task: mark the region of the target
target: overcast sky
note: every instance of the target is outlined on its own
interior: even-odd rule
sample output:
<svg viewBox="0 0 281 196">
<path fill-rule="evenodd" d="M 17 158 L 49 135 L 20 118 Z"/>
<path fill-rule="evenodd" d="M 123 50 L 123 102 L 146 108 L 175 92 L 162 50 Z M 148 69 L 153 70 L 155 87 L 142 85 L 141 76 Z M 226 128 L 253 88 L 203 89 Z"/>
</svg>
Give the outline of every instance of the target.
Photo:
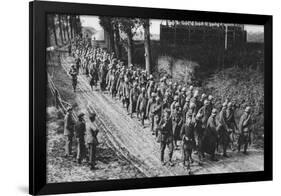
<svg viewBox="0 0 281 196">
<path fill-rule="evenodd" d="M 81 16 L 82 24 L 82 26 L 86 26 L 93 27 L 97 30 L 102 30 L 102 28 L 99 24 L 99 20 L 97 16 Z M 165 20 L 159 20 L 151 19 L 150 22 L 151 23 L 150 28 L 150 33 L 153 34 L 159 34 L 160 32 L 160 26 L 161 22 L 165 23 Z M 263 25 L 246 25 L 245 23 L 245 30 L 248 32 L 263 32 L 264 30 Z"/>
</svg>

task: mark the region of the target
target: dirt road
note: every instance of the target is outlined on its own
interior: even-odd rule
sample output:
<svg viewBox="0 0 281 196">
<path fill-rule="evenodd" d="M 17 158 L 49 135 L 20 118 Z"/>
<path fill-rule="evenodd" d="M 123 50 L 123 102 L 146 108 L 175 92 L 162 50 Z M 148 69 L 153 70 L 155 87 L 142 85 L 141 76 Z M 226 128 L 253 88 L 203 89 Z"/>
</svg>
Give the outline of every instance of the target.
<svg viewBox="0 0 281 196">
<path fill-rule="evenodd" d="M 83 75 L 79 75 L 78 80 L 78 89 L 76 94 L 79 106 L 81 108 L 85 110 L 95 111 L 98 115 L 97 123 L 105 133 L 111 144 L 120 154 L 126 158 L 147 177 L 163 176 L 188 175 L 187 171 L 182 167 L 181 160 L 181 150 L 174 151 L 173 160 L 175 164 L 173 167 L 167 166 L 162 166 L 160 160 L 160 148 L 154 137 L 149 130 L 147 120 L 145 123 L 147 128 L 143 128 L 135 116 L 133 119 L 128 116 L 126 111 L 118 100 L 112 99 L 110 95 L 100 92 L 98 89 L 93 91 L 90 88 L 88 78 Z M 192 173 L 195 174 L 239 172 L 252 171 L 258 171 L 263 170 L 263 151 L 254 149 L 249 149 L 249 155 L 239 154 L 236 152 L 229 152 L 230 158 L 224 158 L 218 155 L 219 161 L 217 162 L 210 162 L 207 157 L 202 166 L 199 166 L 196 160 L 192 165 Z M 61 65 L 67 72 L 71 64 L 73 63 L 74 59 L 66 54 L 61 54 Z M 165 157 L 166 161 L 169 157 Z"/>
</svg>

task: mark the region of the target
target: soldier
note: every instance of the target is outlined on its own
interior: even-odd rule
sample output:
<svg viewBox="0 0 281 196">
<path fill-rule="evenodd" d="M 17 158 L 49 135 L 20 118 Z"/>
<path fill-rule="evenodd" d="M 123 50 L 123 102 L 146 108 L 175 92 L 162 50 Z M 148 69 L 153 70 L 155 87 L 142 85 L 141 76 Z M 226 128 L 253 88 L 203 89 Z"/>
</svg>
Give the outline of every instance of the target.
<svg viewBox="0 0 281 196">
<path fill-rule="evenodd" d="M 99 131 L 96 127 L 92 127 L 93 125 L 87 129 L 86 142 L 88 147 L 89 159 L 90 169 L 93 170 L 95 169 L 96 161 L 96 155 L 97 147 L 99 143 L 97 137 L 97 135 Z M 90 122 L 93 123 L 95 122 L 96 115 L 95 113 L 91 113 L 89 117 Z"/>
<path fill-rule="evenodd" d="M 133 117 L 133 113 L 137 111 L 136 110 L 137 102 L 139 93 L 138 90 L 136 81 L 133 85 L 133 87 L 130 91 L 130 112 L 131 118 Z"/>
<path fill-rule="evenodd" d="M 208 99 L 206 94 L 204 92 L 201 96 L 200 100 L 199 101 L 199 108 L 200 108 L 204 105 L 204 101 Z"/>
<path fill-rule="evenodd" d="M 218 135 L 217 130 L 218 132 L 218 127 L 216 121 L 217 110 L 214 108 L 207 122 L 206 130 L 204 135 L 202 143 L 203 145 L 202 147 L 204 152 L 205 152 L 211 155 L 211 160 L 213 161 L 217 161 L 217 159 L 215 157 L 215 150 L 217 146 L 218 139 Z"/>
<path fill-rule="evenodd" d="M 67 112 L 64 119 L 64 135 L 66 140 L 65 149 L 65 156 L 67 157 L 72 155 L 72 145 L 74 133 L 75 121 L 73 117 L 72 111 L 72 107 L 68 107 L 67 110 Z"/>
<path fill-rule="evenodd" d="M 84 113 L 80 113 L 78 116 L 78 121 L 75 126 L 75 134 L 77 142 L 77 160 L 80 165 L 82 160 L 84 157 L 85 159 L 85 150 L 86 152 L 85 142 L 86 124 L 84 118 Z"/>
<path fill-rule="evenodd" d="M 137 103 L 137 107 L 136 105 L 137 111 L 137 117 L 139 117 L 139 113 L 140 115 L 142 126 L 144 126 L 144 121 L 146 117 L 146 109 L 148 100 L 146 92 L 144 87 L 142 87 L 141 92 L 141 93 L 138 98 Z"/>
<path fill-rule="evenodd" d="M 226 122 L 226 107 L 227 107 L 224 103 L 223 106 L 219 115 L 219 126 L 218 130 L 219 134 L 219 143 L 222 145 L 223 149 L 223 155 L 224 157 L 228 157 L 227 152 L 226 152 L 230 141 L 229 132 L 228 133 L 229 129 L 228 126 Z"/>
<path fill-rule="evenodd" d="M 194 136 L 195 142 L 196 152 L 198 155 L 199 163 L 197 164 L 201 165 L 202 161 L 202 160 L 205 156 L 204 157 L 203 142 L 203 138 L 205 130 L 205 126 L 203 124 L 203 114 L 198 112 L 195 118 L 194 125 Z M 192 114 L 190 111 L 189 116 L 191 122 L 192 120 Z"/>
<path fill-rule="evenodd" d="M 156 94 L 154 93 L 152 93 L 147 105 L 146 114 L 148 115 L 150 122 L 151 128 L 151 132 L 154 133 L 154 115 L 153 108 L 155 107 L 156 103 Z"/>
<path fill-rule="evenodd" d="M 245 110 L 243 114 L 240 119 L 239 124 L 239 131 L 238 146 L 238 152 L 240 152 L 240 149 L 242 145 L 244 145 L 244 149 L 243 153 L 246 154 L 247 154 L 247 151 L 248 145 L 250 142 L 250 138 L 251 130 L 250 130 L 252 122 L 251 117 L 251 109 L 248 105 Z"/>
<path fill-rule="evenodd" d="M 79 74 L 79 70 L 81 66 L 81 60 L 78 56 L 75 61 L 76 64 L 77 74 Z"/>
<path fill-rule="evenodd" d="M 190 113 L 187 114 L 187 119 L 184 125 L 182 126 L 181 131 L 182 144 L 183 156 L 183 166 L 185 166 L 190 173 L 190 163 L 194 162 L 193 161 L 192 156 L 192 151 L 194 147 L 195 143 L 194 138 L 194 125 L 192 122 L 192 114 Z M 187 160 L 187 164 L 186 166 L 186 162 Z"/>
<path fill-rule="evenodd" d="M 236 150 L 234 146 L 234 143 L 236 139 L 235 138 L 235 133 L 236 135 L 235 130 L 239 129 L 238 128 L 237 125 L 235 121 L 234 112 L 233 106 L 231 102 L 228 102 L 226 113 L 226 122 L 229 128 L 230 138 L 230 146 L 233 152 L 234 151 Z"/>
<path fill-rule="evenodd" d="M 176 107 L 175 106 L 177 102 L 178 104 L 178 99 L 179 101 L 178 96 L 174 96 L 174 100 L 171 104 L 170 109 L 172 116 L 174 112 Z"/>
<path fill-rule="evenodd" d="M 90 85 L 92 90 L 93 90 L 93 86 L 97 87 L 98 75 L 98 71 L 95 65 L 96 64 L 92 64 L 93 66 L 90 71 Z"/>
<path fill-rule="evenodd" d="M 166 146 L 168 147 L 169 151 L 169 162 L 170 166 L 173 166 L 172 162 L 173 148 L 172 122 L 172 121 L 169 110 L 165 110 L 163 117 L 160 121 L 159 125 L 160 133 L 158 139 L 158 140 L 160 143 L 160 158 L 162 165 L 165 165 L 164 158 L 164 153 Z"/>
<path fill-rule="evenodd" d="M 70 69 L 69 74 L 72 78 L 72 84 L 74 93 L 76 91 L 77 81 L 77 77 L 78 73 L 76 68 L 75 68 L 73 64 Z"/>
<path fill-rule="evenodd" d="M 204 105 L 199 109 L 198 114 L 199 112 L 202 116 L 202 124 L 205 129 L 209 116 L 211 115 L 211 111 L 209 106 L 210 102 L 207 100 L 205 100 L 204 103 Z"/>
<path fill-rule="evenodd" d="M 198 95 L 199 97 L 198 91 L 195 91 L 193 94 L 193 96 L 190 100 L 190 102 L 195 104 L 195 111 L 196 115 L 197 113 L 200 108 L 199 109 L 200 102 L 199 104 Z"/>
<path fill-rule="evenodd" d="M 117 73 L 114 69 L 110 78 L 110 82 L 109 89 L 112 97 L 113 99 L 116 95 L 117 91 L 116 87 L 117 89 Z"/>
<path fill-rule="evenodd" d="M 172 114 L 173 130 L 173 135 L 174 145 L 175 149 L 178 149 L 177 142 L 178 141 L 180 137 L 180 133 L 182 125 L 182 113 L 179 103 L 176 103 L 175 105 L 175 109 L 173 113 Z"/>
<path fill-rule="evenodd" d="M 125 83 L 123 84 L 123 88 L 122 92 L 123 98 L 122 103 L 123 101 L 123 106 L 125 105 L 127 112 L 129 112 L 130 95 L 130 87 L 131 89 L 130 84 L 128 78 L 125 78 Z"/>
<path fill-rule="evenodd" d="M 185 123 L 187 115 L 186 117 L 186 115 L 189 109 L 190 101 L 190 97 L 186 97 L 182 112 L 184 113 L 182 114 L 184 123 Z"/>
<path fill-rule="evenodd" d="M 161 119 L 162 112 L 162 108 L 161 99 L 159 96 L 156 96 L 156 104 L 153 106 L 152 111 L 154 115 L 155 120 L 154 118 L 155 125 L 153 126 L 157 128 Z M 158 129 L 156 129 L 156 137 L 158 137 Z"/>
</svg>

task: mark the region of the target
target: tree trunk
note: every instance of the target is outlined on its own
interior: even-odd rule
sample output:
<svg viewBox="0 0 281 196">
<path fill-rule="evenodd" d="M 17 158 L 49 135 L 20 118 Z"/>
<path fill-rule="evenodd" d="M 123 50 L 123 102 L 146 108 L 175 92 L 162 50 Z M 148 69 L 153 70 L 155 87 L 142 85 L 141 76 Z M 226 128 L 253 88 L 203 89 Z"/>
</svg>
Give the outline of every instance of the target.
<svg viewBox="0 0 281 196">
<path fill-rule="evenodd" d="M 52 28 L 54 36 L 55 41 L 55 45 L 58 45 L 57 37 L 56 32 L 55 17 L 55 14 L 52 19 Z"/>
<path fill-rule="evenodd" d="M 128 63 L 128 65 L 133 64 L 133 56 L 132 58 L 133 52 L 133 45 L 132 34 L 133 33 L 129 32 L 127 34 L 127 43 L 128 41 L 127 45 L 128 43 L 127 47 Z"/>
<path fill-rule="evenodd" d="M 61 16 L 60 15 L 58 16 L 59 18 L 58 17 L 59 25 L 60 35 L 61 41 L 62 46 L 64 44 L 64 40 L 63 33 L 61 20 Z"/>
<path fill-rule="evenodd" d="M 70 28 L 70 36 L 72 40 L 73 38 L 73 27 L 72 20 L 72 16 L 69 16 L 68 20 Z"/>
<path fill-rule="evenodd" d="M 149 19 L 146 19 L 144 23 L 144 41 L 145 57 L 145 62 L 146 70 L 148 73 L 149 75 L 151 72 L 151 60 L 150 43 L 150 34 L 149 23 Z"/>
<path fill-rule="evenodd" d="M 120 43 L 119 45 L 120 41 L 120 37 L 118 25 L 114 25 L 114 45 L 116 57 L 119 59 L 121 59 L 121 52 Z"/>
<path fill-rule="evenodd" d="M 110 52 L 114 52 L 114 35 L 113 28 L 111 28 L 109 32 L 109 36 L 110 46 L 109 50 L 110 48 Z"/>
<path fill-rule="evenodd" d="M 66 35 L 67 33 L 68 43 L 70 41 L 69 28 L 68 20 L 68 16 L 65 15 L 64 17 L 65 25 Z"/>
</svg>

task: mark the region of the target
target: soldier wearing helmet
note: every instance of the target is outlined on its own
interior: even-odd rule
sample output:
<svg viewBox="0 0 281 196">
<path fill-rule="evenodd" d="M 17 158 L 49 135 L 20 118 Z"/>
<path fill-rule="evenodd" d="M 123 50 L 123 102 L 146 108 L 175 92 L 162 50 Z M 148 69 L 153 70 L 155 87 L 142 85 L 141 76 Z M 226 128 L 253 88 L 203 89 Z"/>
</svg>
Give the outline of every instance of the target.
<svg viewBox="0 0 281 196">
<path fill-rule="evenodd" d="M 238 152 L 240 152 L 241 146 L 245 145 L 244 146 L 244 150 L 243 153 L 246 154 L 247 154 L 247 150 L 249 143 L 250 145 L 251 139 L 251 130 L 252 122 L 251 117 L 252 119 L 251 111 L 251 107 L 247 106 L 244 111 L 243 115 L 240 117 L 239 126 L 239 130 L 238 147 Z"/>
<path fill-rule="evenodd" d="M 174 165 L 172 163 L 173 147 L 174 149 L 173 142 L 172 123 L 172 121 L 171 114 L 169 109 L 166 109 L 163 114 L 163 116 L 160 121 L 159 124 L 159 129 L 160 133 L 158 138 L 157 139 L 158 142 L 160 142 L 160 158 L 162 165 L 165 165 L 164 158 L 164 153 L 167 146 L 169 151 L 168 153 L 169 157 L 169 161 L 167 162 L 171 165 L 170 166 Z"/>
<path fill-rule="evenodd" d="M 177 142 L 180 138 L 180 132 L 183 121 L 182 118 L 182 111 L 179 103 L 177 102 L 175 102 L 175 106 L 174 110 L 171 115 L 172 115 L 173 129 L 173 136 L 174 146 L 176 150 L 177 148 Z"/>
<path fill-rule="evenodd" d="M 123 98 L 123 106 L 125 105 L 127 112 L 129 112 L 130 95 L 131 86 L 129 82 L 129 80 L 126 76 L 125 78 L 125 83 L 124 83 L 122 88 L 123 88 L 122 92 Z"/>
<path fill-rule="evenodd" d="M 227 148 L 229 145 L 230 140 L 229 133 L 229 128 L 227 123 L 225 122 L 227 121 L 226 114 L 227 104 L 224 103 L 222 108 L 219 114 L 219 126 L 218 130 L 219 134 L 219 144 L 222 146 L 223 150 L 223 155 L 224 157 L 228 157 L 227 152 Z"/>
<path fill-rule="evenodd" d="M 219 128 L 216 122 L 217 109 L 213 108 L 210 116 L 208 119 L 206 127 L 205 134 L 204 138 L 202 142 L 202 151 L 211 155 L 211 160 L 213 161 L 217 161 L 217 159 L 215 157 L 215 151 L 217 147 L 218 139 L 218 135 L 217 133 Z"/>
<path fill-rule="evenodd" d="M 235 135 L 237 134 L 235 133 L 238 128 L 237 123 L 236 125 L 234 114 L 234 110 L 232 102 L 228 102 L 227 104 L 226 115 L 226 122 L 229 129 L 230 139 L 230 146 L 233 151 L 237 150 L 235 148 L 235 143 L 234 145 L 236 139 Z"/>
<path fill-rule="evenodd" d="M 77 81 L 78 69 L 73 66 L 75 65 L 72 65 L 69 71 L 69 74 L 72 78 L 72 83 L 73 91 L 75 92 L 76 91 Z"/>
<path fill-rule="evenodd" d="M 191 172 L 190 168 L 190 164 L 193 162 L 192 155 L 192 151 L 195 145 L 194 128 L 195 123 L 194 125 L 192 118 L 192 113 L 190 112 L 188 112 L 186 116 L 186 121 L 181 128 L 180 137 L 181 135 L 182 141 L 183 159 L 183 166 L 187 169 L 189 173 Z M 187 165 L 186 163 L 187 161 Z"/>
<path fill-rule="evenodd" d="M 179 99 L 178 96 L 175 95 L 172 103 L 171 104 L 170 108 L 171 112 L 171 114 L 173 114 L 175 110 L 175 108 L 176 102 L 177 104 Z"/>
<path fill-rule="evenodd" d="M 144 125 L 144 121 L 146 117 L 146 110 L 148 99 L 145 88 L 143 87 L 141 90 L 141 92 L 139 96 L 138 97 L 137 104 L 136 109 L 137 107 L 137 115 L 138 119 L 140 114 L 140 119 L 143 127 Z"/>
<path fill-rule="evenodd" d="M 133 87 L 130 91 L 130 112 L 131 118 L 133 117 L 133 113 L 137 112 L 136 111 L 137 102 L 139 94 L 139 89 L 137 88 L 137 84 L 136 81 L 133 85 Z"/>
<path fill-rule="evenodd" d="M 207 100 L 208 100 L 208 98 L 206 94 L 204 92 L 201 96 L 201 97 L 199 101 L 199 108 L 200 108 L 204 105 L 204 101 Z"/>
<path fill-rule="evenodd" d="M 147 105 L 146 112 L 147 117 L 149 117 L 150 125 L 150 129 L 153 134 L 155 131 L 155 120 L 154 109 L 156 106 L 156 93 L 153 92 L 151 95 L 151 96 L 148 101 Z"/>
</svg>

